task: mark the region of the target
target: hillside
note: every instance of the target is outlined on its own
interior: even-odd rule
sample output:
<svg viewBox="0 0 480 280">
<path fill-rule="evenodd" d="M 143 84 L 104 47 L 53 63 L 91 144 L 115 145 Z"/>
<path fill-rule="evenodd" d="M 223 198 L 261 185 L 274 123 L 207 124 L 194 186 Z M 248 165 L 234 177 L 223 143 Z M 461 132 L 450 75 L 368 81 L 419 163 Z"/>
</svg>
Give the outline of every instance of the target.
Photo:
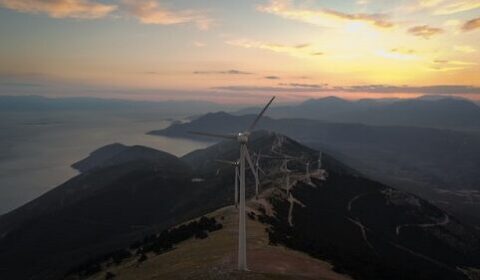
<svg viewBox="0 0 480 280">
<path fill-rule="evenodd" d="M 261 273 L 258 279 L 268 279 L 278 273 L 297 276 L 310 271 L 300 266 L 289 266 L 295 258 L 329 273 L 328 265 L 314 260 L 300 253 L 281 253 L 283 246 L 331 263 L 335 271 L 352 276 L 356 279 L 467 279 L 457 267 L 467 270 L 480 267 L 479 232 L 460 222 L 453 216 L 417 197 L 371 180 L 327 154 L 322 155 L 322 170 L 317 168 L 318 152 L 284 136 L 274 133 L 259 132 L 252 135 L 249 147 L 251 153 L 262 154 L 259 163 L 266 174 L 261 176 L 261 200 L 257 203 L 253 198 L 252 175 L 247 175 L 247 194 L 251 201 L 250 208 L 257 213 L 248 215 L 263 225 L 253 224 L 253 228 L 267 229 L 269 245 L 282 245 L 277 248 L 266 246 L 265 235 L 259 235 L 250 239 L 271 267 L 259 260 L 257 269 L 252 261 L 252 271 Z M 34 274 L 37 279 L 60 279 L 70 271 L 103 255 L 114 257 L 140 240 L 152 235 L 154 240 L 161 239 L 167 229 L 233 203 L 233 168 L 217 163 L 215 159 L 235 160 L 238 156 L 238 145 L 232 141 L 226 141 L 186 155 L 180 159 L 163 152 L 136 146 L 127 148 L 106 158 L 102 156 L 98 166 L 88 159 L 90 169 L 34 201 L 0 218 L 0 260 L 3 266 L 0 275 L 2 279 L 30 279 Z M 184 243 L 202 250 L 205 235 L 199 234 L 200 238 L 175 245 L 172 251 L 157 250 L 158 256 L 150 255 L 145 263 L 145 273 L 131 265 L 108 268 L 126 276 L 137 273 L 172 275 L 177 272 L 186 277 L 199 269 L 201 273 L 211 273 L 206 268 L 223 258 L 227 247 L 191 252 L 193 260 L 189 261 L 190 256 L 180 257 Z M 127 254 L 141 257 L 137 253 L 154 247 L 146 243 Z M 223 238 L 227 228 L 210 233 L 211 237 Z M 159 270 L 155 265 L 157 256 L 159 261 L 172 264 Z M 290 156 L 291 160 L 275 160 L 267 157 Z M 204 254 L 206 263 L 197 263 L 199 254 Z M 403 273 L 397 273 L 396 268 L 408 263 Z M 119 161 L 117 155 L 128 151 L 128 156 Z M 306 173 L 306 163 L 310 163 L 310 174 Z M 416 273 L 420 269 L 423 273 L 420 278 Z"/>
<path fill-rule="evenodd" d="M 264 118 L 258 128 L 275 131 L 291 137 L 305 145 L 326 152 L 369 177 L 422 196 L 451 211 L 466 221 L 480 225 L 480 198 L 476 194 L 480 186 L 480 178 L 477 174 L 480 167 L 480 134 L 438 129 L 413 127 L 379 126 L 370 126 L 358 124 L 343 124 L 301 119 L 278 119 Z M 149 132 L 150 134 L 203 140 L 207 139 L 187 133 L 189 131 L 209 131 L 217 133 L 232 133 L 248 125 L 254 117 L 253 115 L 235 116 L 220 112 L 207 114 L 188 123 L 172 125 L 166 129 Z M 466 195 L 468 199 L 458 199 Z"/>
<path fill-rule="evenodd" d="M 258 210 L 265 214 L 259 218 L 269 226 L 269 234 L 271 242 L 309 253 L 313 256 L 331 261 L 337 271 L 342 271 L 351 275 L 356 279 L 464 279 L 464 275 L 456 267 L 478 267 L 477 259 L 480 255 L 480 243 L 478 232 L 473 228 L 466 226 L 450 215 L 417 196 L 397 190 L 366 178 L 327 155 L 322 160 L 322 165 L 328 174 L 326 179 L 320 171 L 313 172 L 319 154 L 282 135 L 272 135 L 268 137 L 253 138 L 249 150 L 267 154 L 275 154 L 288 155 L 302 160 L 290 160 L 285 168 L 280 161 L 274 164 L 267 159 L 261 161 L 262 167 L 268 170 L 262 181 L 263 198 L 268 201 Z M 184 156 L 192 161 L 200 162 L 203 154 L 207 158 L 214 158 L 221 151 L 228 151 L 228 143 L 223 142 L 215 146 Z M 290 184 L 286 185 L 284 168 L 290 170 Z M 309 161 L 312 168 L 310 176 L 305 174 L 305 165 Z M 208 161 L 199 167 L 204 172 L 210 169 Z M 224 152 L 222 158 L 234 159 Z M 415 276 L 417 271 L 423 271 L 422 275 Z"/>
<path fill-rule="evenodd" d="M 102 271 L 88 278 L 94 280 L 103 280 L 108 272 L 115 274 L 115 279 L 153 279 L 256 279 L 260 280 L 267 279 L 311 279 L 334 280 L 348 280 L 350 277 L 332 271 L 332 266 L 328 263 L 311 257 L 303 253 L 280 246 L 270 246 L 265 225 L 253 219 L 247 219 L 248 234 L 247 241 L 249 246 L 248 248 L 249 272 L 243 274 L 236 271 L 237 230 L 238 226 L 237 217 L 237 211 L 234 207 L 231 206 L 217 210 L 207 216 L 216 218 L 224 226 L 221 230 L 210 233 L 207 239 L 190 239 L 179 244 L 174 250 L 158 255 L 154 253 L 149 253 L 146 260 L 139 263 L 137 255 L 124 260 L 121 265 L 104 267 Z M 249 211 L 255 211 L 256 204 L 252 202 Z M 71 276 L 72 280 L 77 278 Z"/>
<path fill-rule="evenodd" d="M 208 204 L 208 196 L 191 181 L 192 170 L 189 166 L 174 156 L 163 152 L 144 147 L 134 146 L 107 161 L 101 163 L 99 167 L 79 175 L 40 197 L 0 218 L 0 259 L 2 263 L 1 279 L 27 279 L 34 275 L 42 279 L 58 279 L 73 264 L 83 261 L 93 253 L 98 254 L 126 244 L 149 231 L 174 225 L 179 221 L 199 215 L 213 207 L 218 207 L 228 202 L 213 197 Z M 203 197 L 205 204 L 199 205 L 196 199 Z M 149 159 L 144 158 L 144 154 L 150 154 Z M 24 263 L 29 263 L 28 268 L 24 268 Z M 124 158 L 125 152 L 130 156 Z"/>
</svg>

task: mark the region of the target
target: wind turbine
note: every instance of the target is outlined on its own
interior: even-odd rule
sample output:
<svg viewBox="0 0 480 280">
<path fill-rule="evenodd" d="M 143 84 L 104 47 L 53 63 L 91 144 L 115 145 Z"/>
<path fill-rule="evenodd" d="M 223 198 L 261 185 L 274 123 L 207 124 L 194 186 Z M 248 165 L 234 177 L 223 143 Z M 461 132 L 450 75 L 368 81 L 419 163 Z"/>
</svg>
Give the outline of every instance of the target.
<svg viewBox="0 0 480 280">
<path fill-rule="evenodd" d="M 217 162 L 231 165 L 235 167 L 235 182 L 234 180 L 235 190 L 234 199 L 235 203 L 235 207 L 238 208 L 238 193 L 239 169 L 239 161 L 232 161 L 220 160 L 216 160 Z"/>
<path fill-rule="evenodd" d="M 291 159 L 283 159 L 282 166 L 283 170 L 286 174 L 286 188 L 287 194 L 289 197 L 290 193 L 290 173 L 293 172 L 289 169 L 288 168 L 288 161 Z"/>
<path fill-rule="evenodd" d="M 305 173 L 307 183 L 311 183 L 310 172 L 310 162 L 307 162 L 305 163 L 306 167 L 306 175 Z"/>
<path fill-rule="evenodd" d="M 291 156 L 282 155 L 278 155 L 280 156 L 265 156 L 265 158 L 273 159 L 278 160 L 282 160 L 282 162 L 279 168 L 281 172 L 283 172 L 286 174 L 285 179 L 285 189 L 287 193 L 287 197 L 289 195 L 290 191 L 290 173 L 292 173 L 292 170 L 288 169 L 288 162 L 292 160 L 296 160 L 299 159 Z"/>
<path fill-rule="evenodd" d="M 245 160 L 247 161 L 254 176 L 257 187 L 258 187 L 258 177 L 248 151 L 247 145 L 251 131 L 253 130 L 263 115 L 275 98 L 274 95 L 258 115 L 249 127 L 245 131 L 234 134 L 218 134 L 203 132 L 192 132 L 190 133 L 206 136 L 228 139 L 233 139 L 238 141 L 240 145 L 240 157 L 239 162 L 240 172 L 239 176 L 240 186 L 239 221 L 239 229 L 238 252 L 238 270 L 247 271 L 246 248 L 246 233 L 245 210 Z"/>
<path fill-rule="evenodd" d="M 261 168 L 259 163 L 260 159 L 262 156 L 260 152 L 258 153 L 259 154 L 255 153 L 256 158 L 255 162 L 255 166 L 257 175 L 259 174 L 258 171 L 261 171 L 262 173 L 262 174 L 266 175 L 265 171 Z"/>
<path fill-rule="evenodd" d="M 318 163 L 317 170 L 320 171 L 322 167 L 322 152 L 319 152 Z"/>
<path fill-rule="evenodd" d="M 254 153 L 255 159 L 255 168 L 254 172 L 256 173 L 256 198 L 258 201 L 259 188 L 258 190 L 259 184 L 259 179 L 258 181 L 259 175 L 259 171 L 263 172 L 261 173 L 265 175 L 266 175 L 265 171 L 261 168 L 260 169 L 259 161 L 261 157 L 260 151 L 257 155 L 257 153 Z"/>
</svg>

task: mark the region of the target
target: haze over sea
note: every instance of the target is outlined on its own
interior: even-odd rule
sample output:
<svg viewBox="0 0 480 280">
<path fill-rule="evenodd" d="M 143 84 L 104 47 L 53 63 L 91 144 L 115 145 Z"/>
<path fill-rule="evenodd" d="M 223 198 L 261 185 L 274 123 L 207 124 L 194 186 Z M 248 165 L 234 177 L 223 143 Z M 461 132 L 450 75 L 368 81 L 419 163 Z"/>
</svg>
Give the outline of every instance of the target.
<svg viewBox="0 0 480 280">
<path fill-rule="evenodd" d="M 143 145 L 162 150 L 180 156 L 193 150 L 207 146 L 208 144 L 194 141 L 147 135 L 146 132 L 168 126 L 172 122 L 154 114 L 90 112 L 69 112 L 63 111 L 58 112 L 26 113 L 0 113 L 0 214 L 3 214 L 33 199 L 64 182 L 78 173 L 69 166 L 73 163 L 84 158 L 92 151 L 105 145 L 117 142 L 128 145 Z"/>
</svg>

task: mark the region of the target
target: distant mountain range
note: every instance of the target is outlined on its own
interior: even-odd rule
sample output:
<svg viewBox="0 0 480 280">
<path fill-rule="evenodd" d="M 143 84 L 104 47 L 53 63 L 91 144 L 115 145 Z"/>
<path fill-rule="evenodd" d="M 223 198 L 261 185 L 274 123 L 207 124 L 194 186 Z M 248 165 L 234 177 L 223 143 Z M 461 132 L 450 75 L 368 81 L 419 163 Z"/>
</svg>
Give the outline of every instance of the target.
<svg viewBox="0 0 480 280">
<path fill-rule="evenodd" d="M 198 114 L 221 110 L 228 110 L 236 107 L 222 105 L 211 102 L 199 101 L 139 101 L 119 99 L 109 99 L 86 97 L 50 98 L 39 96 L 0 96 L 0 111 L 5 112 L 42 111 L 79 110 L 85 111 L 94 110 L 111 110 L 134 111 L 141 111 L 145 110 L 152 111 L 157 111 L 163 115 L 171 117 L 179 115 L 189 115 Z"/>
<path fill-rule="evenodd" d="M 256 219 L 267 225 L 270 243 L 286 246 L 332 262 L 335 270 L 352 276 L 356 279 L 468 279 L 467 274 L 475 275 L 475 268 L 480 267 L 480 236 L 477 230 L 460 222 L 454 217 L 416 196 L 368 179 L 326 153 L 322 157 L 322 171 L 316 168 L 319 152 L 276 133 L 257 132 L 252 135 L 249 148 L 252 153 L 263 154 L 260 164 L 265 174 L 261 176 L 261 201 L 250 200 L 249 205 L 260 213 Z M 20 208 L 0 217 L 0 279 L 61 279 L 72 268 L 87 260 L 114 250 L 125 249 L 130 250 L 129 254 L 137 254 L 134 250 L 128 249 L 133 242 L 149 235 L 233 203 L 233 167 L 219 164 L 215 159 L 234 160 L 238 158 L 238 144 L 233 141 L 226 141 L 178 158 L 167 153 L 140 146 L 129 147 L 118 144 L 109 145 L 93 152 L 90 156 L 74 165 L 82 173 L 51 191 Z M 290 156 L 297 159 L 285 163 L 290 171 L 291 184 L 287 186 L 282 161 L 269 159 L 264 156 Z M 247 197 L 253 197 L 252 176 L 247 176 Z M 311 174 L 306 174 L 305 163 L 311 163 Z M 98 279 L 101 275 L 94 274 L 91 279 Z"/>
<path fill-rule="evenodd" d="M 296 105 L 287 105 L 272 107 L 268 115 L 275 118 L 300 118 L 341 123 L 358 123 L 374 125 L 390 125 L 413 126 L 460 129 L 480 129 L 480 105 L 465 99 L 437 96 L 425 96 L 415 99 L 361 99 L 357 101 L 350 101 L 336 97 L 330 97 L 308 100 Z M 165 117 L 186 116 L 191 116 L 220 111 L 228 111 L 235 115 L 256 114 L 260 108 L 251 107 L 239 110 L 239 105 L 225 105 L 201 101 L 139 101 L 116 99 L 108 99 L 85 97 L 57 98 L 49 98 L 38 96 L 0 96 L 0 111 L 5 112 L 43 112 L 67 110 L 96 111 L 120 111 L 141 113 L 146 112 L 155 112 Z"/>
<path fill-rule="evenodd" d="M 386 100 L 364 99 L 356 101 L 350 101 L 335 97 L 329 97 L 318 99 L 310 99 L 298 105 L 280 106 L 269 109 L 269 116 L 276 118 L 300 118 L 347 123 L 360 123 L 374 125 L 389 125 L 435 127 L 443 128 L 472 129 L 476 129 L 480 128 L 480 106 L 472 102 L 465 99 L 427 96 L 422 98 L 402 100 Z M 257 113 L 260 108 L 248 108 L 236 112 L 240 115 Z"/>
<path fill-rule="evenodd" d="M 455 192 L 473 190 L 480 191 L 480 178 L 477 173 L 480 168 L 480 134 L 429 128 L 393 126 L 371 126 L 359 124 L 344 124 L 302 119 L 278 119 L 264 118 L 258 128 L 280 132 L 306 145 L 329 153 L 369 177 L 417 194 L 436 202 L 463 218 L 480 226 L 480 197 L 473 200 L 459 199 Z M 236 116 L 221 112 L 207 114 L 188 123 L 174 124 L 165 129 L 150 132 L 150 134 L 204 140 L 206 139 L 187 132 L 191 131 L 208 131 L 216 133 L 232 133 L 248 126 L 255 116 L 254 115 Z M 439 193 L 439 189 L 452 191 L 452 193 Z"/>
</svg>

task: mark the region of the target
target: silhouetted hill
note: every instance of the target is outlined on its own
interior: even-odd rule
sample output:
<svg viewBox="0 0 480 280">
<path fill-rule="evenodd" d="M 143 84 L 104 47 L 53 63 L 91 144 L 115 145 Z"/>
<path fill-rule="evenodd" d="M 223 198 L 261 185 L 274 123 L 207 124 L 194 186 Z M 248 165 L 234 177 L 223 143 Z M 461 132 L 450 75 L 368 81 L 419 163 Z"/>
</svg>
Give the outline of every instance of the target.
<svg viewBox="0 0 480 280">
<path fill-rule="evenodd" d="M 157 227 L 161 228 L 175 224 L 180 221 L 200 214 L 208 208 L 208 203 L 203 206 L 193 199 L 197 196 L 195 186 L 191 181 L 191 168 L 174 156 L 148 148 L 136 146 L 128 148 L 111 159 L 108 165 L 101 161 L 101 165 L 79 175 L 31 202 L 1 217 L 0 222 L 0 258 L 3 264 L 0 273 L 2 279 L 28 279 L 34 275 L 39 279 L 59 279 L 71 265 L 85 259 L 93 253 L 97 254 L 128 243 L 139 234 Z M 147 159 L 144 154 L 150 155 Z"/>
<path fill-rule="evenodd" d="M 480 107 L 472 102 L 461 99 L 445 98 L 436 100 L 420 100 L 416 99 L 396 102 L 392 104 L 361 112 L 350 114 L 343 117 L 343 121 L 352 121 L 356 119 L 360 122 L 368 124 L 383 125 L 403 125 L 433 127 L 464 128 L 480 128 Z"/>
<path fill-rule="evenodd" d="M 285 136 L 274 133 L 259 132 L 253 134 L 249 144 L 250 154 L 261 153 L 260 165 L 266 174 L 261 176 L 261 201 L 250 200 L 251 207 L 258 213 L 248 215 L 263 222 L 269 229 L 270 241 L 309 253 L 313 256 L 331 261 L 337 269 L 361 279 L 467 279 L 456 267 L 479 267 L 479 233 L 459 222 L 455 218 L 416 196 L 402 192 L 364 177 L 358 172 L 325 153 L 322 157 L 322 172 L 315 169 L 319 153 Z M 0 262 L 2 266 L 0 274 L 1 279 L 60 279 L 67 271 L 85 261 L 112 252 L 124 252 L 127 257 L 142 251 L 128 250 L 134 241 L 233 203 L 234 168 L 218 163 L 215 159 L 234 160 L 238 158 L 238 144 L 234 141 L 225 141 L 210 147 L 190 153 L 180 159 L 163 152 L 144 147 L 129 147 L 114 145 L 93 152 L 90 157 L 82 161 L 88 168 L 82 173 L 39 198 L 0 218 Z M 250 198 L 254 192 L 252 176 L 247 172 L 247 193 Z M 294 197 L 287 196 L 285 168 L 290 170 L 290 192 Z M 286 163 L 268 157 L 288 156 L 294 158 Z M 310 163 L 310 177 L 305 172 L 306 163 Z"/>
<path fill-rule="evenodd" d="M 91 171 L 93 169 L 103 168 L 116 165 L 124 164 L 133 161 L 142 161 L 155 162 L 157 163 L 162 162 L 175 164 L 175 162 L 179 160 L 174 156 L 151 148 L 140 146 L 133 146 L 129 147 L 116 143 L 114 144 L 108 145 L 94 151 L 86 158 L 73 164 L 72 167 L 81 172 Z"/>
<path fill-rule="evenodd" d="M 360 123 L 372 125 L 390 125 L 451 128 L 460 129 L 464 128 L 475 129 L 480 128 L 480 107 L 476 104 L 465 99 L 440 97 L 385 101 L 372 99 L 365 99 L 357 101 L 349 101 L 334 97 L 328 97 L 317 99 L 310 99 L 298 105 L 273 107 L 269 112 L 269 115 L 276 118 L 302 118 L 334 122 L 351 123 Z M 259 110 L 257 108 L 250 108 L 241 110 L 237 114 L 248 114 Z"/>
<path fill-rule="evenodd" d="M 328 123 L 320 121 L 297 119 L 282 119 L 276 120 L 266 117 L 259 125 L 259 129 L 267 129 L 279 132 L 293 138 L 310 147 L 329 152 L 333 156 L 369 177 L 420 195 L 451 211 L 466 221 L 480 225 L 480 197 L 472 193 L 479 190 L 480 178 L 477 174 L 480 169 L 480 135 L 473 133 L 427 128 L 391 126 L 386 127 L 355 124 Z M 150 134 L 189 138 L 199 140 L 217 140 L 190 134 L 189 131 L 208 131 L 218 133 L 232 133 L 245 127 L 254 119 L 254 115 L 234 116 L 223 113 L 211 113 L 187 123 L 172 125 L 166 129 L 150 132 Z M 471 196 L 465 192 L 471 190 Z M 448 193 L 443 190 L 453 191 Z"/>
<path fill-rule="evenodd" d="M 128 149 L 128 147 L 124 145 L 118 143 L 114 143 L 100 148 L 94 151 L 86 158 L 73 164 L 70 166 L 80 172 L 84 172 L 89 170 L 97 166 L 106 161 L 115 155 L 119 153 Z"/>
</svg>

